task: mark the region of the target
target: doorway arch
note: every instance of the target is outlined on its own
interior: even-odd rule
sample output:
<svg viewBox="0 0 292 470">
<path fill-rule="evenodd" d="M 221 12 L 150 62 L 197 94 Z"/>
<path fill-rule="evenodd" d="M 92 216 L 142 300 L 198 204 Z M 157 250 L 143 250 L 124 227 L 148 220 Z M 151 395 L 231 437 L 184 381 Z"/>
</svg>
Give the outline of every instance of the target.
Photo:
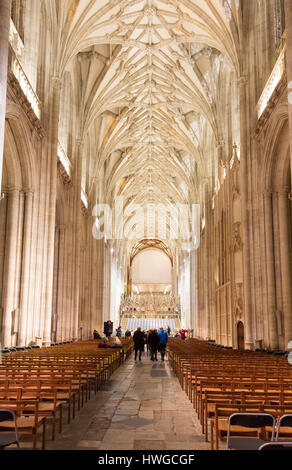
<svg viewBox="0 0 292 470">
<path fill-rule="evenodd" d="M 292 304 L 292 296 L 291 292 L 292 282 L 292 257 L 291 253 L 292 239 L 292 229 L 291 225 L 292 215 L 292 208 L 290 196 L 291 186 L 291 169 L 290 156 L 289 125 L 286 107 L 282 104 L 267 130 L 264 150 L 265 160 L 263 164 L 264 169 L 261 186 L 263 195 L 262 216 L 265 221 L 264 230 L 264 235 L 266 239 L 266 246 L 263 256 L 263 268 L 267 267 L 265 284 L 267 293 L 266 304 L 267 319 L 264 331 L 264 346 L 274 350 L 280 349 L 285 350 L 292 335 L 292 318 L 291 314 Z"/>
<path fill-rule="evenodd" d="M 132 291 L 137 290 L 137 293 L 146 293 L 157 292 L 164 293 L 172 291 L 172 267 L 170 259 L 162 250 L 155 248 L 148 248 L 141 251 L 134 257 L 131 267 L 132 283 Z"/>
<path fill-rule="evenodd" d="M 245 348 L 245 342 L 244 329 L 244 325 L 242 321 L 239 321 L 237 324 L 237 341 L 238 349 L 240 350 L 244 350 Z"/>
<path fill-rule="evenodd" d="M 24 346 L 34 342 L 36 327 L 34 320 L 35 293 L 31 281 L 33 276 L 29 273 L 34 269 L 31 264 L 35 262 L 33 248 L 35 244 L 35 234 L 32 228 L 33 226 L 35 206 L 34 192 L 36 188 L 37 166 L 34 148 L 30 141 L 30 130 L 26 125 L 18 106 L 13 105 L 8 101 L 5 128 L 2 182 L 2 190 L 3 196 L 0 203 L 0 307 L 1 340 L 3 347 Z"/>
</svg>

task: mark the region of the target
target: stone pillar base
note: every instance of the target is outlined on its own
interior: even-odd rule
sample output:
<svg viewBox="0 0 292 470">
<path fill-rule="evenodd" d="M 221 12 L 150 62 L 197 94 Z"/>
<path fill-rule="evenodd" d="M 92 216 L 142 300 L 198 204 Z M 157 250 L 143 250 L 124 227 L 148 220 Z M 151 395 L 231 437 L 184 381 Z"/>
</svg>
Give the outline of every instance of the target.
<svg viewBox="0 0 292 470">
<path fill-rule="evenodd" d="M 42 337 L 40 337 L 36 336 L 35 339 L 35 345 L 38 346 L 42 347 Z"/>
</svg>

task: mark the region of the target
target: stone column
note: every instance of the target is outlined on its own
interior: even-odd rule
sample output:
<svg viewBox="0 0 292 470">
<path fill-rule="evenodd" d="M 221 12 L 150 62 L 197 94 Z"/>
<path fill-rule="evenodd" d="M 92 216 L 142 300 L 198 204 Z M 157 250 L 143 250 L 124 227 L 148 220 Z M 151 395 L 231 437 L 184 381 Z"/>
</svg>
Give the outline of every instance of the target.
<svg viewBox="0 0 292 470">
<path fill-rule="evenodd" d="M 86 273 L 87 275 L 85 261 L 86 258 L 85 253 L 85 249 L 84 245 L 80 247 L 80 288 L 79 311 L 80 309 L 79 319 L 78 338 L 82 340 L 87 339 L 86 326 L 88 324 L 87 317 L 87 311 L 85 307 L 85 292 L 87 283 L 86 282 Z"/>
<path fill-rule="evenodd" d="M 2 347 L 11 347 L 12 313 L 15 307 L 14 302 L 14 289 L 16 277 L 17 253 L 18 218 L 20 195 L 20 189 L 15 189 L 8 192 L 7 214 L 6 237 L 7 242 L 6 243 L 4 269 L 5 276 L 4 276 L 2 300 L 3 304 L 2 340 Z"/>
<path fill-rule="evenodd" d="M 208 214 L 207 212 L 208 210 L 206 206 L 205 213 L 205 220 L 206 224 L 205 226 L 204 241 L 203 264 L 203 281 L 204 303 L 204 335 L 203 339 L 206 339 L 210 337 L 210 321 L 209 298 L 209 291 L 210 287 L 209 280 L 209 251 L 210 247 L 208 241 Z"/>
<path fill-rule="evenodd" d="M 103 317 L 102 326 L 104 321 L 106 321 L 110 319 L 111 311 L 110 312 L 111 304 L 110 300 L 111 298 L 111 279 L 110 275 L 111 263 L 111 258 L 112 258 L 110 250 L 110 246 L 105 247 L 104 262 L 104 266 L 99 267 L 104 270 L 103 296 Z"/>
<path fill-rule="evenodd" d="M 5 244 L 6 236 L 5 238 L 6 230 L 6 224 L 7 204 L 8 200 L 7 199 L 7 193 L 6 193 L 4 198 L 0 201 L 0 265 L 4 267 L 5 253 Z M 3 269 L 0 269 L 0 293 L 3 284 L 3 280 L 5 277 L 5 273 L 4 275 Z M 1 314 L 1 310 L 4 304 L 0 303 L 0 316 Z M 0 326 L 1 324 L 1 319 L 0 321 Z M 1 342 L 1 338 L 0 336 L 0 340 Z"/>
<path fill-rule="evenodd" d="M 3 160 L 5 127 L 6 105 L 7 79 L 8 61 L 9 32 L 10 28 L 11 0 L 1 0 L 0 3 L 0 192 L 1 194 Z"/>
<path fill-rule="evenodd" d="M 248 158 L 248 149 L 247 145 L 248 137 L 247 95 L 247 77 L 242 76 L 238 81 L 240 106 L 240 139 L 241 143 L 240 147 L 240 172 L 241 182 L 242 204 L 242 218 L 243 240 L 243 257 L 244 279 L 244 310 L 245 332 L 246 337 L 245 340 L 246 348 L 251 349 L 253 345 L 252 307 L 251 284 L 251 273 L 250 250 L 250 214 L 249 191 L 248 183 L 249 179 Z"/>
<path fill-rule="evenodd" d="M 97 317 L 98 325 L 100 322 L 102 331 L 103 331 L 104 321 L 109 319 L 107 311 L 104 314 L 104 311 L 107 307 L 107 301 L 106 297 L 109 293 L 107 279 L 105 275 L 106 266 L 107 260 L 107 249 L 103 239 L 99 241 L 96 241 L 98 250 L 98 255 L 97 259 L 99 268 L 98 269 L 97 277 L 98 289 L 97 306 L 98 310 L 97 313 Z"/>
<path fill-rule="evenodd" d="M 54 259 L 54 248 L 55 226 L 56 204 L 57 171 L 58 134 L 60 101 L 61 81 L 58 77 L 52 77 L 52 104 L 50 110 L 52 118 L 50 133 L 50 149 L 49 156 L 51 164 L 50 169 L 50 188 L 48 206 L 49 215 L 48 218 L 48 235 L 47 258 L 47 275 L 46 284 L 45 307 L 43 333 L 43 342 L 44 346 L 49 346 L 51 342 L 51 327 L 53 287 Z"/>
<path fill-rule="evenodd" d="M 17 235 L 16 256 L 16 277 L 14 287 L 14 302 L 15 308 L 17 308 L 14 331 L 19 333 L 19 314 L 20 316 L 19 306 L 21 287 L 21 274 L 22 258 L 23 234 L 24 212 L 24 203 L 25 195 L 23 191 L 20 191 L 19 201 L 18 218 L 18 231 Z M 12 337 L 12 342 L 11 346 L 17 346 L 17 336 Z"/>
<path fill-rule="evenodd" d="M 226 164 L 224 152 L 225 143 L 222 139 L 222 141 L 217 141 L 216 144 L 217 153 L 218 165 L 218 170 L 217 168 L 218 174 L 218 178 L 221 186 L 224 182 L 224 172 L 225 164 Z M 214 182 L 217 183 L 217 182 L 218 181 Z"/>
<path fill-rule="evenodd" d="M 53 298 L 52 319 L 52 326 L 51 335 L 52 341 L 56 341 L 55 329 L 56 319 L 56 310 L 57 296 L 58 274 L 59 270 L 58 269 L 58 258 L 59 236 L 59 232 L 57 227 L 56 226 L 55 233 L 55 243 L 54 262 L 54 266 L 53 287 Z"/>
<path fill-rule="evenodd" d="M 266 235 L 265 228 L 265 201 L 266 195 L 262 193 L 259 197 L 259 206 L 260 210 L 259 219 L 259 237 L 261 241 L 260 246 L 260 251 L 261 261 L 260 268 L 262 275 L 262 295 L 263 317 L 263 347 L 267 347 L 269 342 L 269 329 L 268 306 L 268 292 L 267 269 L 266 252 L 265 239 Z"/>
<path fill-rule="evenodd" d="M 65 264 L 66 282 L 66 308 L 64 312 L 65 330 L 65 340 L 71 340 L 72 338 L 73 307 L 73 303 L 74 289 L 73 283 L 74 277 L 73 272 L 75 268 L 74 261 L 74 249 L 73 242 L 74 244 L 73 236 L 74 224 L 69 222 L 68 224 L 68 229 L 66 232 L 66 260 Z M 73 205 L 71 199 L 70 208 L 68 214 L 71 221 L 73 221 Z M 71 197 L 73 196 L 71 193 Z"/>
<path fill-rule="evenodd" d="M 176 252 L 174 248 L 173 250 L 173 258 L 172 275 L 172 289 L 173 295 L 175 298 L 178 294 L 177 293 L 177 273 L 176 256 Z"/>
<path fill-rule="evenodd" d="M 57 320 L 57 324 L 56 337 L 57 341 L 62 341 L 64 338 L 63 329 L 64 331 L 64 320 L 63 318 L 65 309 L 63 305 L 66 305 L 64 295 L 64 287 L 65 265 L 64 267 L 65 259 L 65 227 L 61 226 L 58 230 L 59 230 L 59 239 L 58 241 L 59 245 L 58 249 L 59 251 L 58 274 L 57 298 L 56 301 L 56 312 L 55 312 L 58 316 Z"/>
<path fill-rule="evenodd" d="M 75 245 L 75 262 L 74 283 L 75 289 L 73 305 L 73 321 L 72 338 L 78 338 L 79 315 L 80 283 L 80 254 L 81 222 L 81 190 L 82 168 L 82 158 L 83 146 L 84 142 L 81 140 L 77 140 L 76 145 L 76 150 L 75 173 L 74 178 L 75 200 Z"/>
<path fill-rule="evenodd" d="M 92 311 L 91 292 L 92 268 L 91 268 L 93 248 L 93 241 L 94 239 L 91 232 L 92 227 L 91 222 L 92 218 L 89 215 L 86 225 L 86 239 L 84 267 L 86 275 L 86 281 L 84 293 L 84 301 L 85 321 L 83 330 L 83 338 L 88 339 L 90 335 L 92 324 Z M 91 215 L 90 206 L 89 208 L 89 213 Z M 84 335 L 85 331 L 85 337 Z"/>
<path fill-rule="evenodd" d="M 192 314 L 191 323 L 191 327 L 194 331 L 194 337 L 198 336 L 198 317 L 197 319 L 198 314 L 197 295 L 197 283 L 198 285 L 197 276 L 197 250 L 193 250 L 191 253 L 191 306 L 192 304 L 191 310 Z"/>
<path fill-rule="evenodd" d="M 292 298 L 291 291 L 292 287 L 291 266 L 291 249 L 289 219 L 289 201 L 288 196 L 289 188 L 285 191 L 278 193 L 279 209 L 279 225 L 280 245 L 282 290 L 284 322 L 284 348 L 287 349 L 289 341 L 292 341 Z"/>
<path fill-rule="evenodd" d="M 292 0 L 285 0 L 285 11 L 286 33 L 286 60 L 287 70 L 288 92 L 288 111 L 289 115 L 290 141 L 290 145 L 291 179 L 292 181 Z"/>
<path fill-rule="evenodd" d="M 269 347 L 272 349 L 278 349 L 278 344 L 277 329 L 275 312 L 276 310 L 276 291 L 275 268 L 274 251 L 273 228 L 272 196 L 272 193 L 265 193 L 264 196 L 265 220 L 266 253 L 267 273 L 267 285 L 268 305 L 269 331 Z"/>
<path fill-rule="evenodd" d="M 216 186 L 219 179 L 220 185 L 222 185 L 224 178 L 224 160 L 225 162 L 224 154 L 225 142 L 222 140 L 216 140 L 216 154 L 215 171 L 215 175 L 214 173 L 215 179 L 215 184 Z"/>
<path fill-rule="evenodd" d="M 210 287 L 209 300 L 210 308 L 209 306 L 210 312 L 210 335 L 211 339 L 215 339 L 216 335 L 216 310 L 215 287 L 215 281 L 214 277 L 215 271 L 215 248 L 214 243 L 215 231 L 214 216 L 214 212 L 211 205 L 210 210 L 210 215 L 208 223 L 209 229 L 209 241 L 210 245 L 209 254 L 210 259 L 209 272 L 209 279 Z"/>
<path fill-rule="evenodd" d="M 18 335 L 18 346 L 26 346 L 27 336 L 27 328 L 31 320 L 32 311 L 30 313 L 28 304 L 30 284 L 31 256 L 31 247 L 32 225 L 33 194 L 32 190 L 25 193 L 25 207 L 24 220 L 22 258 L 22 267 L 20 287 L 20 307 L 19 305 L 20 313 Z"/>
</svg>

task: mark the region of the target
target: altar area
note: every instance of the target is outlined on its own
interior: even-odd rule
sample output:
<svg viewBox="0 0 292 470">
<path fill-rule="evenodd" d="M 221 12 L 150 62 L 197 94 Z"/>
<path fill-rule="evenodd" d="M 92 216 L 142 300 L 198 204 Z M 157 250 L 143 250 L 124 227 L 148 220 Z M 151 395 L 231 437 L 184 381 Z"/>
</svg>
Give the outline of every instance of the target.
<svg viewBox="0 0 292 470">
<path fill-rule="evenodd" d="M 161 327 L 165 328 L 170 327 L 172 331 L 180 329 L 181 323 L 181 313 L 180 298 L 172 296 L 171 294 L 155 293 L 144 293 L 142 294 L 122 295 L 120 309 L 120 322 L 122 329 L 129 329 L 133 331 L 139 326 L 145 330 L 156 328 L 157 329 Z"/>
</svg>

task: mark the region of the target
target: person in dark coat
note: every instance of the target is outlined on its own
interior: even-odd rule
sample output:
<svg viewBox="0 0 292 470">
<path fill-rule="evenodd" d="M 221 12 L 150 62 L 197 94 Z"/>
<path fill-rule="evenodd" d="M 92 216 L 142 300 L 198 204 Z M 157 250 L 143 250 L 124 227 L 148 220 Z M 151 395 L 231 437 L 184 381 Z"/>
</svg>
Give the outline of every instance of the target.
<svg viewBox="0 0 292 470">
<path fill-rule="evenodd" d="M 131 337 L 131 332 L 128 328 L 125 334 L 125 337 Z"/>
<path fill-rule="evenodd" d="M 93 336 L 94 340 L 98 340 L 102 338 L 101 337 L 96 329 L 95 331 L 94 329 Z"/>
<path fill-rule="evenodd" d="M 168 336 L 166 331 L 161 327 L 158 333 L 159 341 L 159 347 L 162 361 L 164 361 L 164 358 L 167 344 L 168 340 Z"/>
<path fill-rule="evenodd" d="M 157 353 L 159 346 L 159 338 L 157 332 L 157 330 L 151 330 L 148 336 L 148 342 L 152 361 L 158 361 L 157 357 Z"/>
<path fill-rule="evenodd" d="M 147 356 L 148 354 L 149 347 L 148 342 L 148 337 L 149 331 L 145 332 L 146 331 L 143 331 L 144 337 L 144 345 L 146 345 L 147 351 Z"/>
<path fill-rule="evenodd" d="M 135 332 L 133 336 L 134 344 L 135 356 L 135 361 L 137 358 L 138 351 L 139 353 L 139 359 L 141 362 L 141 357 L 142 353 L 144 350 L 144 333 L 142 332 L 140 326 Z"/>
</svg>

